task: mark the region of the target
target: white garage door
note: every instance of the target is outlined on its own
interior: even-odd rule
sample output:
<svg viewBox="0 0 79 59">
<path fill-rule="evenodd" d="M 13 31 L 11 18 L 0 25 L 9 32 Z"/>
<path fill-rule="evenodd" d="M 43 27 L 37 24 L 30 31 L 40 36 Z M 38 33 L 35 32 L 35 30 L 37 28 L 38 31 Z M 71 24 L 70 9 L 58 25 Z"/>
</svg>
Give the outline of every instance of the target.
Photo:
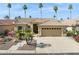
<svg viewBox="0 0 79 59">
<path fill-rule="evenodd" d="M 41 31 L 42 36 L 61 36 L 62 34 L 62 29 L 60 28 L 42 28 L 42 33 Z"/>
</svg>

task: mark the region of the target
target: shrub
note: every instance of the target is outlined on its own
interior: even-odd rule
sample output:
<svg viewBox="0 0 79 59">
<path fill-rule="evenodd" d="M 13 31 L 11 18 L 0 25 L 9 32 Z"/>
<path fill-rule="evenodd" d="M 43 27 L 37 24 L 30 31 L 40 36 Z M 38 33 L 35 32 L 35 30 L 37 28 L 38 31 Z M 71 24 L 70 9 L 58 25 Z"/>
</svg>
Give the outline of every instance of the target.
<svg viewBox="0 0 79 59">
<path fill-rule="evenodd" d="M 4 42 L 8 42 L 12 40 L 11 38 L 7 37 L 5 37 L 4 40 Z"/>
<path fill-rule="evenodd" d="M 31 33 L 31 30 L 27 30 L 24 32 L 28 33 Z"/>
<path fill-rule="evenodd" d="M 27 30 L 23 31 L 24 30 L 18 30 L 20 31 L 16 31 L 16 37 L 20 39 L 25 39 L 29 40 L 31 38 L 32 40 L 32 35 L 33 37 L 31 30 Z"/>
<path fill-rule="evenodd" d="M 4 38 L 4 33 L 0 32 L 0 37 L 3 38 Z"/>
<path fill-rule="evenodd" d="M 4 35 L 4 33 L 0 32 L 0 35 Z"/>
<path fill-rule="evenodd" d="M 4 33 L 5 37 L 6 35 L 7 37 L 9 30 L 5 30 Z"/>
<path fill-rule="evenodd" d="M 73 36 L 78 35 L 77 31 L 75 30 L 71 31 L 69 31 L 67 32 L 67 36 Z"/>
</svg>

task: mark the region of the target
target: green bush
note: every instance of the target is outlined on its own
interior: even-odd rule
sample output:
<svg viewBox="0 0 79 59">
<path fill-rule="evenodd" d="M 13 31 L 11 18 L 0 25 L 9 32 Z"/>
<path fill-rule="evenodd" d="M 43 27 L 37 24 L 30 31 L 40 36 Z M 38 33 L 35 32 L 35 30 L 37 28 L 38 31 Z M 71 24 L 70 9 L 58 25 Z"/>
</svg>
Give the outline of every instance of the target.
<svg viewBox="0 0 79 59">
<path fill-rule="evenodd" d="M 4 40 L 4 42 L 8 42 L 12 40 L 11 38 L 7 37 L 5 37 Z"/>
<path fill-rule="evenodd" d="M 31 30 L 25 30 L 26 33 L 31 33 Z"/>
<path fill-rule="evenodd" d="M 3 38 L 4 38 L 4 33 L 0 32 L 0 37 Z"/>
<path fill-rule="evenodd" d="M 77 35 L 79 35 L 79 31 L 77 31 Z"/>
<path fill-rule="evenodd" d="M 79 32 L 78 32 L 75 30 L 71 31 L 67 31 L 67 36 L 74 36 L 79 34 Z"/>
<path fill-rule="evenodd" d="M 0 32 L 0 35 L 4 35 L 4 33 Z"/>
<path fill-rule="evenodd" d="M 24 39 L 29 38 L 33 35 L 32 34 L 31 30 L 27 30 L 23 31 L 24 30 L 18 30 L 20 31 L 16 31 L 16 37 L 20 39 Z"/>
</svg>

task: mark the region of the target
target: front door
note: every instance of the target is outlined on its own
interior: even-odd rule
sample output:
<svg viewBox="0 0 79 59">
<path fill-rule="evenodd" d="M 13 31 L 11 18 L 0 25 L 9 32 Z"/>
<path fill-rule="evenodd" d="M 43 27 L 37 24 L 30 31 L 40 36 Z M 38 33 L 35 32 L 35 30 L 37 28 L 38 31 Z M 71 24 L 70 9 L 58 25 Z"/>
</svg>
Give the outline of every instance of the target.
<svg viewBox="0 0 79 59">
<path fill-rule="evenodd" d="M 33 31 L 34 33 L 38 33 L 38 25 L 37 24 L 33 24 Z"/>
</svg>

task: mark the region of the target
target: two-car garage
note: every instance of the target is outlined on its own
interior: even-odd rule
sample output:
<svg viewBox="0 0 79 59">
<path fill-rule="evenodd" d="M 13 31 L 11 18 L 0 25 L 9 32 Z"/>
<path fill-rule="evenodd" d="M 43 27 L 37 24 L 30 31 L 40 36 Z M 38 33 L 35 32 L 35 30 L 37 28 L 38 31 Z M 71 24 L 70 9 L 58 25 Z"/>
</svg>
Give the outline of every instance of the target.
<svg viewBox="0 0 79 59">
<path fill-rule="evenodd" d="M 51 36 L 49 37 L 54 36 L 63 36 L 63 27 L 61 23 L 56 21 L 49 21 L 40 25 L 39 26 L 39 34 L 44 37 L 46 36 L 47 37 Z"/>
<path fill-rule="evenodd" d="M 62 28 L 56 28 L 52 27 L 50 28 L 42 28 L 41 33 L 42 36 L 62 36 Z"/>
</svg>

